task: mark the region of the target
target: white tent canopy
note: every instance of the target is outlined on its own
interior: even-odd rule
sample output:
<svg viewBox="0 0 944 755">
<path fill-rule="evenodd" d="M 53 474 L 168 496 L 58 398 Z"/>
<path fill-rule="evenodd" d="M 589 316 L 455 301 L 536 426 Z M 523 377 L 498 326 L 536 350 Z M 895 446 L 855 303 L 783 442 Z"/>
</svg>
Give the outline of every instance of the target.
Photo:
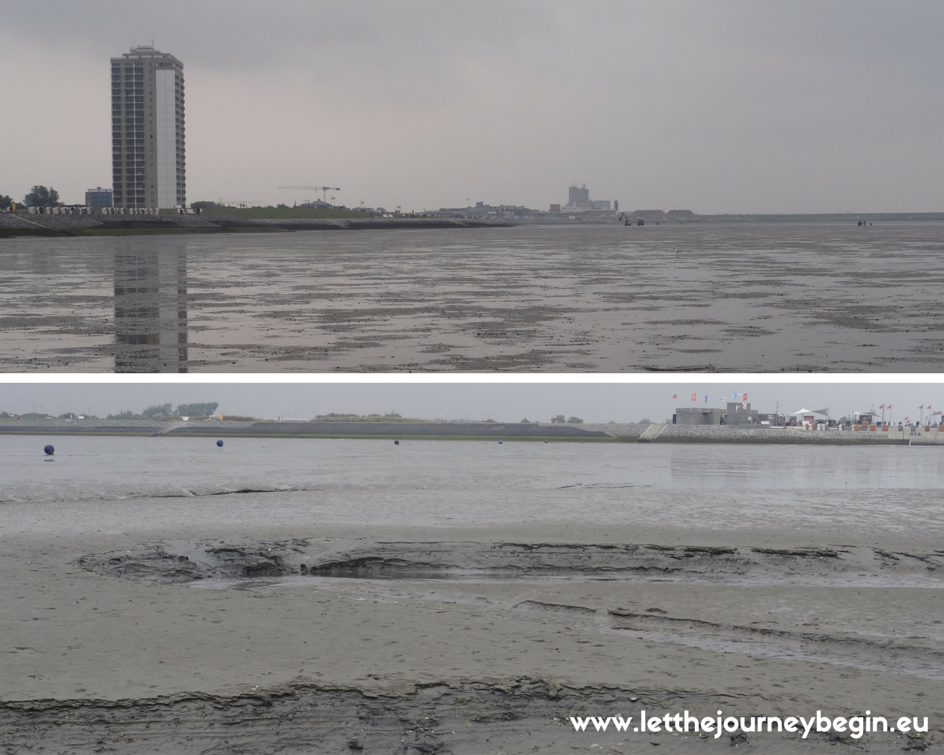
<svg viewBox="0 0 944 755">
<path fill-rule="evenodd" d="M 818 415 L 823 418 L 828 418 L 829 408 L 824 408 L 826 409 L 814 410 L 802 409 L 788 416 L 794 417 Z"/>
</svg>

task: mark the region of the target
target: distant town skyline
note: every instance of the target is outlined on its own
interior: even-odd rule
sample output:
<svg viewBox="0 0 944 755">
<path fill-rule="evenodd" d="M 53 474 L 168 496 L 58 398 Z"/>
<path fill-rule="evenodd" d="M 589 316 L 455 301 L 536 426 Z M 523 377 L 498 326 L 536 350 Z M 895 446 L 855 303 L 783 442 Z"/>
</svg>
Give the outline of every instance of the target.
<svg viewBox="0 0 944 755">
<path fill-rule="evenodd" d="M 249 2 L 166 0 L 161 9 L 111 0 L 91 0 L 80 5 L 54 0 L 43 4 L 10 6 L 0 32 L 5 110 L 0 139 L 6 146 L 1 191 L 19 201 L 36 184 L 56 187 L 65 203 L 81 202 L 87 188 L 110 185 L 108 58 L 136 45 L 153 45 L 187 62 L 187 202 L 206 200 L 266 205 L 299 201 L 278 186 L 339 185 L 336 203 L 420 211 L 485 202 L 543 209 L 568 202 L 567 187 L 575 180 L 624 209 L 690 209 L 698 213 L 933 212 L 944 210 L 944 146 L 939 138 L 944 120 L 944 48 L 939 42 L 944 6 L 935 0 L 914 0 L 904 5 L 886 0 L 776 0 L 762 4 L 733 0 L 589 0 L 581 5 L 555 0 L 484 1 L 474 5 L 427 0 L 346 0 Z"/>
<path fill-rule="evenodd" d="M 42 412 L 57 416 L 67 412 L 90 413 L 102 417 L 128 410 L 139 413 L 147 407 L 169 403 L 218 402 L 218 412 L 268 418 L 308 419 L 329 413 L 384 414 L 395 411 L 405 417 L 430 420 L 495 420 L 500 422 L 549 421 L 557 415 L 576 416 L 588 422 L 670 421 L 675 408 L 703 407 L 724 408 L 729 401 L 740 402 L 745 392 L 753 410 L 788 415 L 797 411 L 828 408 L 832 418 L 892 405 L 887 417 L 897 422 L 907 416 L 916 421 L 920 405 L 944 411 L 944 385 L 929 383 L 727 383 L 691 383 L 499 384 L 401 384 L 379 383 L 345 384 L 220 384 L 216 383 L 172 384 L 4 384 L 0 393 L 0 411 L 15 413 Z"/>
</svg>

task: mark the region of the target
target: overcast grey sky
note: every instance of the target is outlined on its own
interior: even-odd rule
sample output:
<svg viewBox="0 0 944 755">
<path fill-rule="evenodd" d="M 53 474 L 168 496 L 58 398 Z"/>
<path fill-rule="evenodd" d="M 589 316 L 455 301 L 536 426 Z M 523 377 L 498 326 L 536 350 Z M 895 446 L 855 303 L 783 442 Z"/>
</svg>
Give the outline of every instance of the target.
<svg viewBox="0 0 944 755">
<path fill-rule="evenodd" d="M 0 0 L 1 193 L 21 199 L 33 184 L 54 185 L 68 202 L 81 201 L 88 186 L 110 186 L 110 57 L 150 42 L 184 61 L 187 86 L 188 198 L 274 203 L 306 198 L 276 189 L 283 184 L 340 185 L 339 202 L 421 210 L 478 201 L 546 207 L 565 200 L 570 182 L 587 183 L 593 199 L 618 199 L 623 209 L 690 209 L 700 212 L 944 211 L 944 4 L 939 0 L 525 0 L 164 0 L 154 3 L 103 0 L 27 2 Z"/>
<path fill-rule="evenodd" d="M 674 384 L 528 384 L 524 385 L 480 384 L 303 384 L 0 384 L 0 410 L 14 413 L 45 412 L 57 415 L 71 411 L 107 415 L 130 409 L 138 413 L 149 405 L 217 401 L 220 412 L 268 418 L 283 417 L 305 419 L 332 412 L 365 414 L 394 412 L 421 419 L 489 419 L 516 422 L 522 419 L 546 421 L 558 414 L 575 415 L 587 421 L 635 421 L 645 418 L 658 422 L 670 417 L 676 406 L 704 406 L 707 393 L 710 406 L 720 407 L 736 393 L 746 393 L 754 409 L 790 413 L 803 409 L 828 409 L 835 418 L 853 412 L 892 403 L 894 419 L 917 418 L 919 404 L 944 409 L 944 384 L 801 384 L 703 383 L 695 382 Z M 698 403 L 691 403 L 692 394 L 698 394 Z"/>
</svg>

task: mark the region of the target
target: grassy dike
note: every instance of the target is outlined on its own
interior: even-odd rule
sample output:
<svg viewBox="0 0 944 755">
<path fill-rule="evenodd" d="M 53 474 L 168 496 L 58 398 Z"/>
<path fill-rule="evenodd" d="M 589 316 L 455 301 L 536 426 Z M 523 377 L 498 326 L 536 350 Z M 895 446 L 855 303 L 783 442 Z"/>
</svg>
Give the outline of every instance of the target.
<svg viewBox="0 0 944 755">
<path fill-rule="evenodd" d="M 577 442 L 613 443 L 628 440 L 598 431 L 581 430 L 578 426 L 550 426 L 490 423 L 374 422 L 305 422 L 225 421 L 165 422 L 141 420 L 46 420 L 2 420 L 0 424 L 0 434 L 43 436 L 89 436 L 186 437 L 206 439 L 229 438 L 261 438 L 406 441 L 412 440 L 486 441 Z"/>
<path fill-rule="evenodd" d="M 343 440 L 399 440 L 404 441 L 423 440 L 436 441 L 537 442 L 550 442 L 611 443 L 636 442 L 635 438 L 601 437 L 531 436 L 487 435 L 436 435 L 350 434 L 308 434 L 272 433 L 260 434 L 232 432 L 223 434 L 227 437 L 252 438 L 320 439 Z"/>
</svg>

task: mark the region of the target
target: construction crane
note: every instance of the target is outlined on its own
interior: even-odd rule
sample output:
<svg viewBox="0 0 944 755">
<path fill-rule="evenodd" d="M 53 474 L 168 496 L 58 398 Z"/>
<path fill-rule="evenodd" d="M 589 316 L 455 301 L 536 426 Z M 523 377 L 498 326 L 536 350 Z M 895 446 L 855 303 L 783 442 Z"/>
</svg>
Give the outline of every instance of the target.
<svg viewBox="0 0 944 755">
<path fill-rule="evenodd" d="M 327 205 L 327 191 L 341 191 L 341 189 L 337 187 L 321 186 L 283 186 L 278 188 L 281 190 L 306 191 L 323 191 L 323 200 Z"/>
</svg>

